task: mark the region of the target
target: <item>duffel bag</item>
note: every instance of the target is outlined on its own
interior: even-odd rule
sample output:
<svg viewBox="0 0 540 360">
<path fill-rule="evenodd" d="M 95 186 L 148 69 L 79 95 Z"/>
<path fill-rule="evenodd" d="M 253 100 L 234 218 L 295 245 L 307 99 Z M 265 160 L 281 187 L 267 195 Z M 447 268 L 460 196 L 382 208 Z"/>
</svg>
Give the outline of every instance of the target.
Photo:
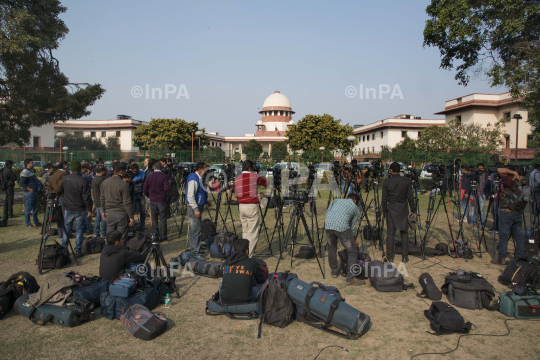
<svg viewBox="0 0 540 360">
<path fill-rule="evenodd" d="M 522 295 L 518 295 L 511 291 L 507 292 L 502 292 L 499 296 L 499 311 L 507 316 L 519 319 L 540 319 L 540 294 Z"/>
<path fill-rule="evenodd" d="M 108 291 L 102 293 L 100 298 L 101 312 L 108 320 L 121 319 L 122 309 L 126 306 L 132 304 L 139 304 L 151 309 L 155 308 L 158 304 L 158 294 L 154 287 L 148 287 L 144 289 L 141 289 L 127 298 L 111 296 Z"/>
<path fill-rule="evenodd" d="M 164 332 L 167 327 L 167 322 L 163 315 L 164 314 L 153 314 L 149 309 L 142 305 L 137 304 L 133 304 L 123 308 L 120 320 L 124 325 L 130 334 L 137 338 L 147 341 L 152 340 Z"/>
<path fill-rule="evenodd" d="M 56 242 L 52 245 L 46 245 L 44 249 L 40 252 L 38 256 L 37 263 L 39 271 L 46 269 L 59 269 L 63 267 L 70 261 L 68 249 L 59 244 Z M 41 261 L 43 257 L 43 262 Z"/>
<path fill-rule="evenodd" d="M 232 319 L 245 320 L 249 320 L 262 317 L 261 301 L 242 304 L 232 305 L 222 305 L 218 291 L 206 302 L 206 308 L 205 313 L 210 316 L 225 315 Z"/>
<path fill-rule="evenodd" d="M 84 239 L 82 245 L 82 250 L 83 250 L 85 254 L 94 254 L 101 253 L 105 245 L 105 241 L 102 237 L 93 237 Z"/>
<path fill-rule="evenodd" d="M 426 297 L 433 301 L 434 300 L 442 300 L 442 293 L 436 285 L 432 277 L 429 273 L 422 273 L 419 278 L 419 282 L 423 290 L 420 294 L 416 295 L 421 298 Z"/>
<path fill-rule="evenodd" d="M 218 234 L 219 233 L 212 232 L 211 234 L 210 232 L 206 238 L 203 238 L 207 249 L 210 249 L 210 247 L 214 242 L 215 238 Z"/>
<path fill-rule="evenodd" d="M 392 263 L 383 263 L 377 260 L 375 260 L 370 262 L 368 272 L 370 284 L 379 292 L 400 292 L 414 286 L 413 284 L 405 284 L 402 274 L 396 269 Z"/>
<path fill-rule="evenodd" d="M 371 327 L 371 321 L 369 316 L 359 311 L 337 297 L 329 294 L 318 287 L 308 284 L 298 279 L 293 279 L 287 289 L 287 293 L 294 304 L 308 310 L 313 317 L 320 321 L 317 323 L 305 320 L 301 317 L 297 318 L 309 325 L 334 335 L 340 336 L 349 339 L 357 339 L 368 331 Z M 330 329 L 331 325 L 332 326 L 342 331 L 337 331 Z"/>
<path fill-rule="evenodd" d="M 75 296 L 89 301 L 95 304 L 95 306 L 100 306 L 100 297 L 102 293 L 108 291 L 111 281 L 106 279 L 101 281 L 82 287 L 76 289 L 72 292 L 72 296 Z"/>
<path fill-rule="evenodd" d="M 424 313 L 425 317 L 430 321 L 430 328 L 439 335 L 442 334 L 463 333 L 468 334 L 472 326 L 471 322 L 466 322 L 455 308 L 444 302 L 434 301 L 429 310 L 425 310 Z"/>
<path fill-rule="evenodd" d="M 339 291 L 336 287 L 330 286 L 326 286 L 318 282 L 311 282 L 310 285 L 314 288 L 310 291 L 314 291 L 319 288 L 322 292 L 334 297 L 342 301 L 346 301 L 341 295 Z M 302 306 L 295 303 L 296 312 L 296 316 L 298 320 L 303 321 L 307 321 L 312 322 L 321 321 L 313 315 Z"/>
<path fill-rule="evenodd" d="M 80 325 L 82 322 L 78 315 L 77 310 L 53 305 L 41 305 L 36 308 L 36 307 L 31 306 L 28 300 L 29 294 L 20 297 L 15 303 L 13 308 L 16 314 L 24 316 L 30 319 L 34 323 L 40 325 L 45 325 L 49 323 L 55 324 L 67 327 L 72 327 Z"/>
<path fill-rule="evenodd" d="M 214 241 L 214 243 L 221 244 L 221 245 L 228 244 L 233 244 L 236 239 L 237 241 L 238 237 L 235 233 L 230 232 L 224 232 L 226 233 L 221 233 L 215 236 Z"/>
<path fill-rule="evenodd" d="M 498 279 L 501 284 L 506 285 L 512 288 L 516 285 L 520 285 L 531 284 L 536 289 L 540 289 L 540 259 L 537 255 L 532 257 L 520 258 L 512 260 L 506 267 L 502 274 Z"/>
<path fill-rule="evenodd" d="M 223 277 L 222 262 L 214 262 L 202 260 L 195 258 L 190 258 L 186 265 L 186 270 L 191 271 L 196 274 L 208 277 L 214 278 Z"/>
<path fill-rule="evenodd" d="M 112 296 L 126 298 L 135 292 L 139 286 L 137 279 L 129 278 L 125 278 L 123 277 L 114 281 L 109 287 L 109 294 Z"/>
<path fill-rule="evenodd" d="M 92 302 L 82 298 L 74 296 L 69 296 L 63 306 L 65 308 L 70 309 L 76 311 L 79 318 L 82 322 L 89 320 L 92 318 L 94 312 L 95 304 Z"/>
<path fill-rule="evenodd" d="M 459 307 L 473 310 L 478 309 L 488 308 L 495 294 L 493 286 L 485 279 L 480 274 L 472 272 L 467 272 L 462 275 L 458 275 L 455 273 L 450 273 L 450 275 L 445 277 L 445 282 L 442 286 L 441 289 L 447 296 L 449 303 L 457 307 Z"/>
</svg>

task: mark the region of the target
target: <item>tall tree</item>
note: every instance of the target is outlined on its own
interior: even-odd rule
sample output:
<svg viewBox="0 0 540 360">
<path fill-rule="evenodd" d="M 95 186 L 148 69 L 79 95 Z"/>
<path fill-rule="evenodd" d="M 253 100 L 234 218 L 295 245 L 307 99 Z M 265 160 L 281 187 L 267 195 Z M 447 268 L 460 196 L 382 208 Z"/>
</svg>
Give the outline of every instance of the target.
<svg viewBox="0 0 540 360">
<path fill-rule="evenodd" d="M 106 140 L 106 144 L 107 150 L 119 150 L 121 149 L 121 145 L 119 137 L 115 136 L 109 136 Z"/>
<path fill-rule="evenodd" d="M 258 159 L 260 155 L 263 151 L 263 147 L 261 143 L 255 139 L 251 139 L 245 144 L 244 149 L 248 156 L 248 159 L 254 161 Z"/>
<path fill-rule="evenodd" d="M 91 113 L 87 108 L 100 98 L 105 91 L 99 84 L 73 83 L 60 71 L 59 62 L 53 55 L 53 50 L 57 49 L 61 40 L 67 35 L 68 29 L 58 15 L 67 10 L 58 0 L 5 0 L 0 2 L 0 129 L 0 145 L 24 145 L 30 140 L 30 126 L 40 126 L 61 120 L 81 118 Z"/>
<path fill-rule="evenodd" d="M 325 114 L 323 115 L 307 115 L 296 124 L 291 126 L 287 134 L 287 142 L 293 150 L 316 151 L 322 146 L 329 150 L 340 150 L 347 151 L 350 147 L 350 143 L 347 139 L 348 136 L 353 135 L 353 128 L 347 124 L 341 126 L 341 120 L 335 120 L 333 116 Z"/>
<path fill-rule="evenodd" d="M 287 147 L 287 145 L 285 141 L 280 141 L 282 142 L 277 142 L 272 145 L 271 149 L 271 153 L 270 155 L 272 159 L 273 160 L 277 162 L 281 161 L 281 160 L 286 158 L 288 154 Z"/>
<path fill-rule="evenodd" d="M 191 149 L 192 139 L 192 133 L 200 130 L 204 131 L 204 129 L 199 129 L 197 122 L 190 122 L 180 119 L 152 119 L 148 125 L 142 125 L 137 128 L 134 133 L 133 140 L 134 145 L 143 150 L 172 150 Z M 203 135 L 200 139 L 201 148 L 209 144 L 209 138 Z M 199 138 L 193 134 L 193 140 L 194 148 L 198 150 L 199 142 Z"/>
<path fill-rule="evenodd" d="M 469 82 L 471 73 L 485 75 L 489 78 L 492 86 L 504 86 L 509 88 L 514 99 L 520 99 L 529 112 L 528 122 L 532 125 L 534 138 L 537 148 L 540 144 L 540 2 L 536 0 L 433 0 L 426 10 L 430 18 L 426 23 L 424 31 L 424 45 L 438 47 L 442 55 L 441 68 L 449 70 L 456 66 L 457 73 L 455 77 L 465 87 Z M 535 156 L 540 157 L 538 151 Z"/>
</svg>

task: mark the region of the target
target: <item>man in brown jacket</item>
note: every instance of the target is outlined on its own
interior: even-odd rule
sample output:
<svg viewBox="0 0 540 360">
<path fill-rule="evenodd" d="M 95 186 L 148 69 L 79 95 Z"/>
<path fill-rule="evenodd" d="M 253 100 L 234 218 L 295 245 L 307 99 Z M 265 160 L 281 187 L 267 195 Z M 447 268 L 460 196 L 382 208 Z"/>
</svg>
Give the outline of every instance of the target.
<svg viewBox="0 0 540 360">
<path fill-rule="evenodd" d="M 107 234 L 118 229 L 122 234 L 123 242 L 123 246 L 126 247 L 128 226 L 134 226 L 135 223 L 130 194 L 129 186 L 123 179 L 126 172 L 126 166 L 116 161 L 113 165 L 114 175 L 102 182 L 101 189 L 100 200 L 102 208 L 102 217 L 106 222 L 106 230 Z"/>
<path fill-rule="evenodd" d="M 47 190 L 49 195 L 54 199 L 59 202 L 62 209 L 63 218 L 65 218 L 65 207 L 63 181 L 63 176 L 68 175 L 67 171 L 68 165 L 68 161 L 62 161 L 55 164 L 55 171 L 50 176 L 49 181 L 47 185 Z M 61 238 L 63 237 L 64 224 L 60 222 L 57 223 L 58 236 Z"/>
</svg>

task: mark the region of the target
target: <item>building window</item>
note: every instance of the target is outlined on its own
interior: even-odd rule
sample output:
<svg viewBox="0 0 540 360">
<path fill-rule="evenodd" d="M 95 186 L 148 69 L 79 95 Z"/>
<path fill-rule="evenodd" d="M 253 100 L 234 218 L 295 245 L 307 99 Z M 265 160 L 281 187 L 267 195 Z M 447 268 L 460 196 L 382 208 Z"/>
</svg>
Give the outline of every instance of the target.
<svg viewBox="0 0 540 360">
<path fill-rule="evenodd" d="M 421 138 L 421 131 L 418 131 L 418 138 Z"/>
<path fill-rule="evenodd" d="M 120 131 L 116 131 L 116 137 L 120 137 L 121 132 Z"/>
<path fill-rule="evenodd" d="M 533 140 L 533 135 L 529 134 L 528 136 L 527 134 L 527 148 L 534 148 L 534 146 L 532 142 Z"/>
<path fill-rule="evenodd" d="M 36 136 L 34 136 L 33 139 L 33 147 L 40 147 L 40 137 Z"/>
<path fill-rule="evenodd" d="M 362 137 L 364 139 L 361 141 L 365 141 L 365 135 Z"/>
<path fill-rule="evenodd" d="M 458 104 L 461 104 L 462 102 L 462 98 L 458 98 L 457 101 Z"/>
<path fill-rule="evenodd" d="M 383 150 L 383 146 L 381 144 L 380 149 L 381 153 Z"/>
<path fill-rule="evenodd" d="M 365 153 L 365 148 L 363 148 L 362 151 L 362 155 L 366 154 Z"/>
<path fill-rule="evenodd" d="M 401 137 L 404 138 L 407 136 L 407 131 L 402 131 L 401 133 Z"/>
<path fill-rule="evenodd" d="M 506 135 L 505 138 L 505 148 L 508 149 L 510 148 L 510 135 Z"/>
<path fill-rule="evenodd" d="M 503 118 L 506 120 L 511 120 L 511 113 L 509 112 L 507 112 L 503 114 Z"/>
<path fill-rule="evenodd" d="M 212 141 L 211 146 L 214 146 L 214 142 L 213 143 Z"/>
<path fill-rule="evenodd" d="M 375 133 L 373 133 L 372 136 L 372 140 L 375 140 Z"/>
<path fill-rule="evenodd" d="M 376 148 L 372 147 L 372 152 L 376 152 L 375 151 L 374 149 Z"/>
<path fill-rule="evenodd" d="M 366 141 L 369 141 L 370 137 L 370 134 L 368 134 L 366 138 Z"/>
<path fill-rule="evenodd" d="M 92 138 L 95 138 L 96 136 L 96 132 L 91 132 L 91 134 L 90 134 Z"/>
<path fill-rule="evenodd" d="M 219 143 L 219 147 L 221 148 L 222 147 L 222 143 Z"/>
<path fill-rule="evenodd" d="M 106 137 L 106 131 L 102 131 L 101 133 L 101 137 Z"/>
<path fill-rule="evenodd" d="M 458 123 L 461 123 L 462 121 L 462 116 L 460 115 L 455 117 L 457 118 L 456 119 Z"/>
<path fill-rule="evenodd" d="M 381 137 L 380 135 L 381 139 L 383 138 L 383 134 L 384 134 L 382 130 L 380 133 Z"/>
</svg>

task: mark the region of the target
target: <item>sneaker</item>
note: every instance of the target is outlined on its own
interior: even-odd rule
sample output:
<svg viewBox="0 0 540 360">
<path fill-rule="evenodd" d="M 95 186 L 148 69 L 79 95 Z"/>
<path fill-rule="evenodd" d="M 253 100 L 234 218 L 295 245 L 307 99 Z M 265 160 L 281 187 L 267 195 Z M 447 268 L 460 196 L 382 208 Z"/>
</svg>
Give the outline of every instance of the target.
<svg viewBox="0 0 540 360">
<path fill-rule="evenodd" d="M 36 229 L 36 226 L 32 225 L 30 225 L 25 227 L 28 229 Z"/>
<path fill-rule="evenodd" d="M 42 223 L 38 222 L 33 225 L 36 227 L 41 227 L 42 225 Z"/>
<path fill-rule="evenodd" d="M 332 273 L 331 276 L 332 278 L 336 278 L 340 275 Z"/>
<path fill-rule="evenodd" d="M 79 251 L 80 252 L 75 252 L 75 256 L 78 258 L 83 257 L 85 254 L 84 253 Z"/>
<path fill-rule="evenodd" d="M 498 231 L 493 228 L 491 229 L 489 229 L 488 232 L 491 233 L 495 233 Z"/>
<path fill-rule="evenodd" d="M 406 263 L 410 261 L 409 260 L 408 255 L 404 255 L 403 257 L 402 255 L 402 263 Z"/>
<path fill-rule="evenodd" d="M 360 280 L 356 278 L 352 279 L 354 280 L 348 281 L 345 283 L 349 286 L 358 286 L 363 285 L 365 284 L 365 280 Z"/>
<path fill-rule="evenodd" d="M 390 256 L 386 256 L 387 263 L 388 262 L 393 263 L 394 261 L 394 255 Z M 383 262 L 385 262 L 384 259 L 383 257 Z"/>
<path fill-rule="evenodd" d="M 506 260 L 504 259 L 492 259 L 491 261 L 491 265 L 492 264 L 503 266 L 506 266 Z"/>
</svg>

